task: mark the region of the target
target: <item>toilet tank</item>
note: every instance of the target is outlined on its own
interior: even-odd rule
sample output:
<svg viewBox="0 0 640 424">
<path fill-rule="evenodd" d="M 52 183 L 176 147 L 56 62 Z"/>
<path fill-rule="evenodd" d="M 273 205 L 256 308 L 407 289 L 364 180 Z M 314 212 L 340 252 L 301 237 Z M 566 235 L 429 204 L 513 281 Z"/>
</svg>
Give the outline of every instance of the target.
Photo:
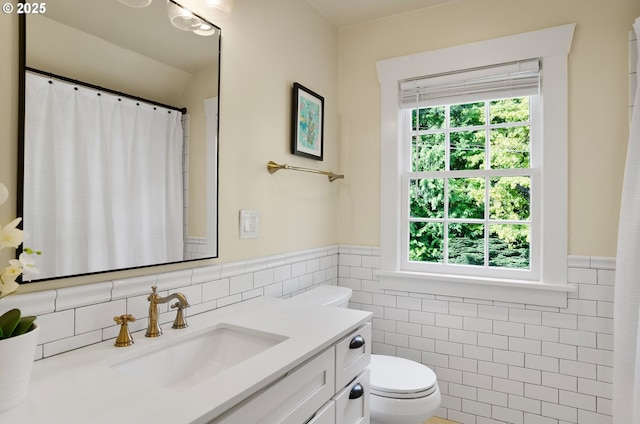
<svg viewBox="0 0 640 424">
<path fill-rule="evenodd" d="M 304 302 L 304 303 L 328 306 L 347 307 L 352 294 L 352 289 L 344 287 L 326 285 L 322 285 L 291 298 L 291 301 Z"/>
</svg>

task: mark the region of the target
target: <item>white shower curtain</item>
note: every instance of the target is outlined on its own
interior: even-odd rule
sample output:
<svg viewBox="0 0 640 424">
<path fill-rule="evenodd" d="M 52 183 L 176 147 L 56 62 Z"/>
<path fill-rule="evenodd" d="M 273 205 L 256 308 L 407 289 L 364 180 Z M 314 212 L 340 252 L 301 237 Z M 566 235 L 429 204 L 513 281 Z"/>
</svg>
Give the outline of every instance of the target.
<svg viewBox="0 0 640 424">
<path fill-rule="evenodd" d="M 635 99 L 631 125 L 624 180 L 618 237 L 616 265 L 614 325 L 613 413 L 613 422 L 623 424 L 640 424 L 640 89 L 636 89 Z M 634 24 L 635 33 L 640 35 L 640 17 Z"/>
<path fill-rule="evenodd" d="M 29 237 L 25 245 L 42 251 L 43 255 L 37 259 L 41 278 L 94 272 L 183 260 L 182 130 L 180 113 L 104 93 L 29 73 L 26 80 L 25 170 L 24 225 Z"/>
</svg>

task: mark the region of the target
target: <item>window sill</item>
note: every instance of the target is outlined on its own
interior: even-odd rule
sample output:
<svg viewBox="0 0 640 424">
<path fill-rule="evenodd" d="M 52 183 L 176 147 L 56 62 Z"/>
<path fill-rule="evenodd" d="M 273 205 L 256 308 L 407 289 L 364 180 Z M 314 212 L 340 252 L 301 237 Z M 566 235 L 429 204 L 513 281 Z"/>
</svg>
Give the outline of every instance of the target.
<svg viewBox="0 0 640 424">
<path fill-rule="evenodd" d="M 567 304 L 568 293 L 575 292 L 577 288 L 573 285 L 547 284 L 539 282 L 520 280 L 498 279 L 440 274 L 400 271 L 387 271 L 381 270 L 376 273 L 380 281 L 381 289 L 406 291 L 416 293 L 441 295 L 497 301 L 566 308 Z"/>
</svg>

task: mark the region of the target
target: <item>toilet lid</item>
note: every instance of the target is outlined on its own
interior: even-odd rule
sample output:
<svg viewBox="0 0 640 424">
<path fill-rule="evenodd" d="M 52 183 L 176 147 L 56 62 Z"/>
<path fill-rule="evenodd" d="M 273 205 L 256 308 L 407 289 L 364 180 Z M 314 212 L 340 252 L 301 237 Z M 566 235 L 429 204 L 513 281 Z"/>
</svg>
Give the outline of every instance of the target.
<svg viewBox="0 0 640 424">
<path fill-rule="evenodd" d="M 402 358 L 394 357 L 383 355 L 371 355 L 370 378 L 371 393 L 381 396 L 396 398 L 414 398 L 427 396 L 437 390 L 437 381 L 435 373 L 429 368 L 416 362 Z"/>
</svg>

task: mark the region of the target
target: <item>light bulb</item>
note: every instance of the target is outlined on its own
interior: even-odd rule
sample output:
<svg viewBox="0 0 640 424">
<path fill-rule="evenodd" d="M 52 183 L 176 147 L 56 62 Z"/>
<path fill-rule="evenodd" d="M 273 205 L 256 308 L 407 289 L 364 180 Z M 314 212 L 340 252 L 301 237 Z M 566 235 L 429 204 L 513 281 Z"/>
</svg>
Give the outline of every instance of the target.
<svg viewBox="0 0 640 424">
<path fill-rule="evenodd" d="M 216 32 L 216 28 L 212 25 L 208 23 L 204 22 L 203 22 L 200 27 L 199 29 L 193 31 L 195 34 L 203 36 L 207 36 L 214 35 Z"/>
<path fill-rule="evenodd" d="M 181 30 L 190 31 L 198 30 L 204 22 L 199 17 L 194 16 L 192 12 L 171 0 L 167 0 L 167 11 L 169 19 L 173 26 Z"/>
</svg>

